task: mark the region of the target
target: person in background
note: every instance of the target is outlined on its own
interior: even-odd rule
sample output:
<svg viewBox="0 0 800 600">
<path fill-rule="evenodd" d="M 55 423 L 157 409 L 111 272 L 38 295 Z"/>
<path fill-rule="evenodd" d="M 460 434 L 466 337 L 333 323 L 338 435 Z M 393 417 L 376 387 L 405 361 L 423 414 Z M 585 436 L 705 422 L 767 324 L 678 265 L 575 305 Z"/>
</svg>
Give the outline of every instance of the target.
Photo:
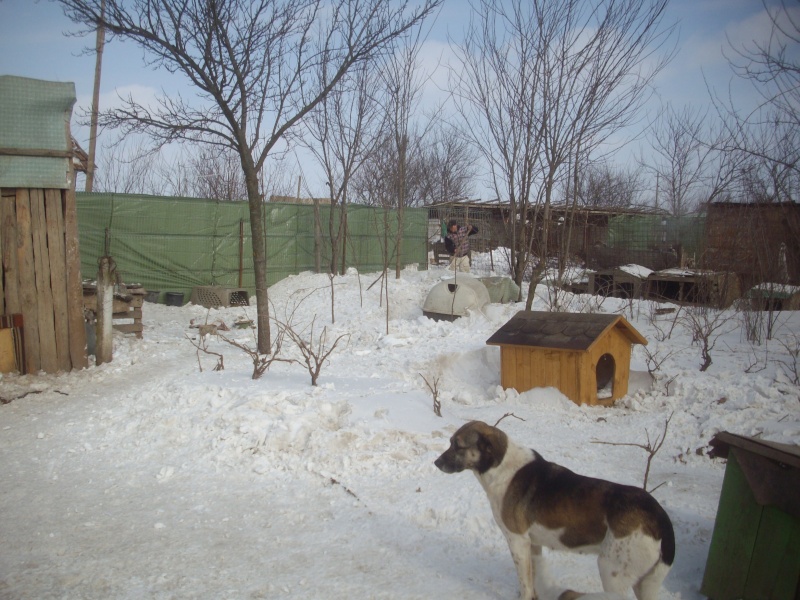
<svg viewBox="0 0 800 600">
<path fill-rule="evenodd" d="M 448 224 L 448 233 L 445 239 L 445 247 L 447 251 L 451 256 L 451 261 L 449 267 L 456 271 L 470 272 L 469 253 L 470 249 L 468 237 L 478 233 L 478 229 L 472 225 L 468 225 L 459 227 L 457 221 L 451 220 Z"/>
</svg>

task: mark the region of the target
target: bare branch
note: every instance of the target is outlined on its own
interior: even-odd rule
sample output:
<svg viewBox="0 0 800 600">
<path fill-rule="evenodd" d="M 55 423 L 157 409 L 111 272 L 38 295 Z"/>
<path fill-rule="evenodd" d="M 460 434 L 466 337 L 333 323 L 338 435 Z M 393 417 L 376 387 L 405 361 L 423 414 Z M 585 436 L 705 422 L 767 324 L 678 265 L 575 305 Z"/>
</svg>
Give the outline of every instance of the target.
<svg viewBox="0 0 800 600">
<path fill-rule="evenodd" d="M 438 386 L 440 378 L 438 377 L 433 377 L 431 382 L 424 375 L 420 374 L 420 375 L 427 386 L 433 397 L 433 410 L 436 416 L 442 417 L 441 408 L 441 402 L 439 398 L 439 391 Z"/>
<path fill-rule="evenodd" d="M 498 426 L 501 421 L 508 417 L 512 417 L 522 421 L 526 420 L 516 415 L 512 412 L 507 412 L 509 413 L 506 413 L 498 419 L 494 425 L 496 427 Z"/>
<path fill-rule="evenodd" d="M 652 460 L 663 445 L 666 438 L 669 424 L 674 414 L 672 412 L 665 422 L 663 430 L 651 443 L 649 431 L 646 431 L 647 442 L 645 444 L 637 443 L 611 442 L 592 440 L 592 443 L 615 446 L 631 446 L 640 448 L 644 450 L 648 453 L 642 488 L 646 491 L 653 491 L 662 484 L 651 490 L 647 490 L 647 486 Z"/>
</svg>

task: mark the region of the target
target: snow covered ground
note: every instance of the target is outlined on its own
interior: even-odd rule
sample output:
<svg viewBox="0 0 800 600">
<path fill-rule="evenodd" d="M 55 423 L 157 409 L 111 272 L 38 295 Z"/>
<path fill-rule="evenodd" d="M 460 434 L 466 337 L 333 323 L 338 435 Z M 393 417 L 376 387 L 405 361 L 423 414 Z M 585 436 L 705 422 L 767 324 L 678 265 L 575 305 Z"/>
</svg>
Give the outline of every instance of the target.
<svg viewBox="0 0 800 600">
<path fill-rule="evenodd" d="M 655 317 L 652 303 L 575 296 L 567 299 L 572 309 L 623 313 L 650 341 L 649 352 L 663 363 L 654 384 L 633 392 L 612 408 L 578 407 L 551 388 L 519 394 L 499 388 L 499 349 L 485 345 L 486 339 L 524 305 L 490 305 L 452 323 L 424 319 L 421 308 L 428 291 L 446 272 L 406 270 L 400 280 L 389 279 L 389 314 L 375 274 L 351 274 L 335 279 L 335 322 L 331 323 L 331 296 L 326 275 L 300 274 L 270 288 L 274 315 L 307 332 L 313 318 L 315 339 L 327 327 L 328 343 L 346 334 L 322 370 L 317 388 L 303 366 L 276 362 L 260 380 L 251 379 L 252 362 L 244 352 L 212 336 L 207 348 L 224 356 L 224 371 L 214 371 L 215 356 L 199 354 L 188 338 L 199 335 L 189 324 L 255 318 L 255 307 L 215 309 L 144 304 L 144 339 L 115 333 L 113 363 L 57 376 L 3 376 L 0 386 L 0 590 L 0 599 L 162 598 L 515 599 L 518 587 L 512 561 L 479 484 L 471 474 L 445 475 L 432 465 L 456 427 L 472 418 L 492 423 L 511 412 L 499 425 L 516 440 L 581 473 L 641 486 L 647 455 L 640 447 L 592 442 L 641 443 L 657 439 L 672 414 L 664 446 L 654 458 L 648 485 L 672 517 L 677 537 L 677 557 L 661 598 L 692 600 L 699 594 L 725 465 L 704 455 L 710 438 L 722 430 L 795 444 L 800 438 L 800 391 L 788 378 L 786 348 L 772 341 L 768 348 L 748 344 L 734 312 L 712 354 L 714 362 L 707 372 L 699 372 L 700 350 L 680 323 L 665 340 L 675 313 Z M 601 588 L 593 557 L 547 552 L 551 586 L 598 592 Z M 800 331 L 800 314 L 782 313 L 777 331 L 790 339 Z M 646 381 L 647 354 L 636 346 L 633 362 L 637 382 Z M 443 417 L 437 417 L 423 377 L 437 382 Z M 253 346 L 252 331 L 233 328 L 224 335 Z M 547 294 L 541 287 L 533 308 L 546 309 Z"/>
</svg>

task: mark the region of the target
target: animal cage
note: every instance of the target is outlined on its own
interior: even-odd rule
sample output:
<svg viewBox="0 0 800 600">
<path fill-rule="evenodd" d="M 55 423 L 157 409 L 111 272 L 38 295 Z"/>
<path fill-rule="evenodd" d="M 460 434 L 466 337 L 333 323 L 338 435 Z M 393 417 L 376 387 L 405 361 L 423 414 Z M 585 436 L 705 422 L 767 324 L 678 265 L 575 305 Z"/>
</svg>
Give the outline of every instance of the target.
<svg viewBox="0 0 800 600">
<path fill-rule="evenodd" d="M 222 286 L 198 286 L 193 288 L 190 299 L 190 303 L 210 308 L 245 306 L 249 306 L 249 296 L 247 290 L 243 288 L 230 288 Z"/>
</svg>

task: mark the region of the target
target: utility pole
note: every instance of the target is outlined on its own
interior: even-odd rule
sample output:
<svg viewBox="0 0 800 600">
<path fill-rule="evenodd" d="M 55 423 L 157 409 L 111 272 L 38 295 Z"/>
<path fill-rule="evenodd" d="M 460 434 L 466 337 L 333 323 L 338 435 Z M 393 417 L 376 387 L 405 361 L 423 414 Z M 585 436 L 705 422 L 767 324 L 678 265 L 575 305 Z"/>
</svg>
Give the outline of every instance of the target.
<svg viewBox="0 0 800 600">
<path fill-rule="evenodd" d="M 95 170 L 95 158 L 98 114 L 99 108 L 99 98 L 103 50 L 104 48 L 104 27 L 102 22 L 98 22 L 96 36 L 96 60 L 91 114 L 89 147 L 85 189 L 86 192 L 91 192 L 93 187 L 94 174 Z M 105 13 L 105 0 L 101 0 L 101 18 L 104 19 Z"/>
<path fill-rule="evenodd" d="M 659 188 L 660 180 L 659 175 L 660 175 L 657 171 L 656 176 L 656 181 L 655 202 L 655 208 L 658 209 L 659 207 Z"/>
</svg>

